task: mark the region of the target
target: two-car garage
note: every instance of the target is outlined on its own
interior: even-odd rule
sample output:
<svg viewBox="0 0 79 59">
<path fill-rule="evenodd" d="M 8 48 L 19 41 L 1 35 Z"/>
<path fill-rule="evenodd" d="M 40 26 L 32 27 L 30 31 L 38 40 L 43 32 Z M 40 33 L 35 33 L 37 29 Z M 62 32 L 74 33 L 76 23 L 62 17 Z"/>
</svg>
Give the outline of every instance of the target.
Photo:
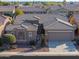
<svg viewBox="0 0 79 59">
<path fill-rule="evenodd" d="M 78 52 L 73 42 L 72 41 L 74 38 L 74 31 L 48 31 L 47 34 L 48 32 L 47 36 L 48 34 L 48 42 L 49 52 L 51 52 L 60 53 L 60 52 L 64 54 L 65 52 L 70 53 L 70 52 L 77 53 Z"/>
</svg>

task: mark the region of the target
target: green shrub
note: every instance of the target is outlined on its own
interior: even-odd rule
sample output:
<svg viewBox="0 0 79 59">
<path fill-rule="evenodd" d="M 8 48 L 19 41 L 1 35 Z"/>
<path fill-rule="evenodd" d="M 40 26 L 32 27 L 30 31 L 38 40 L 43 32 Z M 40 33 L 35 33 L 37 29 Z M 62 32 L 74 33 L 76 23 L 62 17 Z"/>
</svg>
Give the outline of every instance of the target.
<svg viewBox="0 0 79 59">
<path fill-rule="evenodd" d="M 16 37 L 12 34 L 6 34 L 2 37 L 10 44 L 13 43 L 16 43 Z"/>
<path fill-rule="evenodd" d="M 4 45 L 3 44 L 3 41 L 1 37 L 0 39 L 0 46 Z"/>
<path fill-rule="evenodd" d="M 18 15 L 23 15 L 24 13 L 21 9 L 17 8 L 15 10 L 16 17 Z"/>
<path fill-rule="evenodd" d="M 35 46 L 35 42 L 36 41 L 32 40 L 30 41 L 30 45 Z"/>
<path fill-rule="evenodd" d="M 22 5 L 30 5 L 30 3 L 28 2 L 26 2 Z"/>
<path fill-rule="evenodd" d="M 14 24 L 14 20 L 13 21 L 12 19 L 11 24 Z"/>
<path fill-rule="evenodd" d="M 41 34 L 41 45 L 42 47 L 45 46 L 45 35 L 43 34 Z"/>
<path fill-rule="evenodd" d="M 8 48 L 13 49 L 17 48 L 16 47 L 16 37 L 12 34 L 4 34 L 3 37 L 4 41 L 9 44 Z"/>
</svg>

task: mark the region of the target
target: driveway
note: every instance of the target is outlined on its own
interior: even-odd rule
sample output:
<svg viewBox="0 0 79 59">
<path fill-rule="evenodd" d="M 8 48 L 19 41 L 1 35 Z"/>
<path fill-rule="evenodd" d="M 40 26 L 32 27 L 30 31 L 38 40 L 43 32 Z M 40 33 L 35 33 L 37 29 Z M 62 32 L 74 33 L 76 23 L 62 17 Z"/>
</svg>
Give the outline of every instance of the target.
<svg viewBox="0 0 79 59">
<path fill-rule="evenodd" d="M 62 40 L 64 41 L 49 41 L 48 44 L 49 48 L 49 52 L 60 52 L 58 53 L 63 52 L 63 53 L 66 52 L 70 52 L 71 54 L 71 52 L 75 53 L 78 52 L 73 42 L 71 41 L 66 41 Z"/>
</svg>

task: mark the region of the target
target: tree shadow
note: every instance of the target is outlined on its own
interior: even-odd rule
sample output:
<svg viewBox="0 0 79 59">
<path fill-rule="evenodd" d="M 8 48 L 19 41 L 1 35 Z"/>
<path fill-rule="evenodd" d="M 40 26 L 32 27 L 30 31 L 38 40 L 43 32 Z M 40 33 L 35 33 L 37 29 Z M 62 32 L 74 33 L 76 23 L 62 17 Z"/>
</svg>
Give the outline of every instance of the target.
<svg viewBox="0 0 79 59">
<path fill-rule="evenodd" d="M 77 50 L 75 44 L 72 42 L 67 42 L 66 44 L 67 48 L 64 49 L 68 50 L 66 51 L 73 52 Z"/>
<path fill-rule="evenodd" d="M 56 47 L 65 43 L 64 41 L 60 42 L 62 41 L 49 41 L 48 44 L 49 48 L 56 48 Z"/>
</svg>

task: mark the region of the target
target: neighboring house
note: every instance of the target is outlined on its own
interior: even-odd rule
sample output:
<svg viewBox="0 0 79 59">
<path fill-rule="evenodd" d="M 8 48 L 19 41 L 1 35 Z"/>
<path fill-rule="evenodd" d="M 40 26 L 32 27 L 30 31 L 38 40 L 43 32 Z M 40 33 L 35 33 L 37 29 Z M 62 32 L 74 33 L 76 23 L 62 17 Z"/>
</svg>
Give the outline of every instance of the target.
<svg viewBox="0 0 79 59">
<path fill-rule="evenodd" d="M 74 38 L 74 26 L 71 25 L 71 24 L 64 20 L 65 18 L 62 19 L 62 18 L 57 15 L 47 14 L 24 14 L 26 15 L 21 15 L 20 17 L 20 15 L 16 17 L 15 23 L 12 25 L 8 25 L 6 28 L 7 33 L 11 33 L 15 35 L 17 39 L 18 43 L 20 41 L 24 41 L 25 42 L 30 40 L 35 39 L 37 34 L 36 35 L 37 31 L 37 24 L 32 24 L 35 22 L 31 23 L 31 21 L 35 20 L 33 21 L 39 21 L 35 18 L 33 17 L 36 16 L 40 18 L 39 22 L 44 24 L 44 27 L 46 32 L 46 36 L 48 40 L 73 40 Z M 27 22 L 28 19 L 29 22 Z"/>
<path fill-rule="evenodd" d="M 14 14 L 15 10 L 15 6 L 0 6 L 0 13 L 9 12 L 13 12 Z"/>
<path fill-rule="evenodd" d="M 62 7 L 65 9 L 69 10 L 70 11 L 79 12 L 79 4 L 73 3 L 74 4 L 68 3 L 67 3 Z"/>
<path fill-rule="evenodd" d="M 47 12 L 48 13 L 52 13 L 56 12 L 56 10 L 61 9 L 61 6 L 55 5 L 51 6 L 49 6 Z M 57 11 L 57 12 L 58 12 L 59 11 Z"/>
<path fill-rule="evenodd" d="M 27 6 L 21 6 L 23 7 L 18 7 L 26 13 L 30 13 L 30 14 L 34 13 L 43 14 L 41 13 L 46 13 L 46 10 L 43 8 L 35 7 L 31 6 L 33 7 Z"/>
<path fill-rule="evenodd" d="M 9 17 L 3 16 L 0 15 L 0 38 L 3 33 L 7 24 L 8 24 L 9 21 L 10 23 Z"/>
<path fill-rule="evenodd" d="M 32 6 L 35 7 L 41 8 L 43 5 L 41 2 L 32 2 Z"/>
</svg>

